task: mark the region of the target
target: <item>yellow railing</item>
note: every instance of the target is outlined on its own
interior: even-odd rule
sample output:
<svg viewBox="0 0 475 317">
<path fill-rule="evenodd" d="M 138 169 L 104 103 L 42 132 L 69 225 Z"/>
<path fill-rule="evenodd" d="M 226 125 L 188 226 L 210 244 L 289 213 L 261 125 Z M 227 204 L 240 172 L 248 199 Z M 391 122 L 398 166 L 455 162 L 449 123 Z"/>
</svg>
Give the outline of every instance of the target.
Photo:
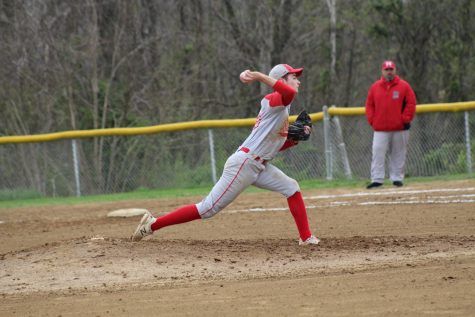
<svg viewBox="0 0 475 317">
<path fill-rule="evenodd" d="M 470 110 L 475 110 L 475 101 L 468 102 L 449 103 L 437 104 L 429 104 L 417 105 L 416 110 L 417 113 L 442 112 L 458 112 Z M 330 107 L 328 111 L 331 116 L 356 116 L 365 114 L 365 107 L 352 107 L 348 108 L 336 107 Z"/>
<path fill-rule="evenodd" d="M 250 118 L 246 119 L 208 120 L 174 123 L 158 125 L 146 127 L 124 128 L 114 128 L 67 131 L 43 134 L 15 136 L 6 136 L 0 137 L 0 144 L 44 142 L 66 139 L 85 138 L 107 136 L 122 136 L 154 134 L 194 129 L 213 128 L 247 127 L 254 125 L 256 118 Z M 417 113 L 442 112 L 457 112 L 471 110 L 475 110 L 475 101 L 469 102 L 448 103 L 440 104 L 432 104 L 418 105 L 416 108 Z M 331 107 L 327 110 L 331 116 L 356 116 L 365 114 L 365 107 L 352 107 L 348 108 L 336 107 Z M 314 123 L 323 119 L 323 112 L 309 114 Z M 297 115 L 289 117 L 289 122 L 295 122 Z"/>
</svg>

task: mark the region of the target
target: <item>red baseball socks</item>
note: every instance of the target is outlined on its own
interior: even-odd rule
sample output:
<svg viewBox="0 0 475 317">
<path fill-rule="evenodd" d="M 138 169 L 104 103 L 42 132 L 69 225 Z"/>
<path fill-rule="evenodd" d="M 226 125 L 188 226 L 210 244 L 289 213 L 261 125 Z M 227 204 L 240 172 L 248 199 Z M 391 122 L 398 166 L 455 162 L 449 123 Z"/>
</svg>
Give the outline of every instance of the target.
<svg viewBox="0 0 475 317">
<path fill-rule="evenodd" d="M 301 194 L 298 190 L 296 193 L 291 196 L 287 199 L 289 208 L 297 226 L 301 240 L 305 241 L 311 236 L 311 232 L 309 228 L 308 220 L 305 205 Z"/>
<path fill-rule="evenodd" d="M 160 217 L 151 225 L 151 230 L 155 231 L 164 227 L 168 226 L 187 222 L 195 220 L 201 218 L 198 212 L 198 210 L 195 204 L 190 205 L 186 205 L 179 208 L 171 212 Z"/>
</svg>

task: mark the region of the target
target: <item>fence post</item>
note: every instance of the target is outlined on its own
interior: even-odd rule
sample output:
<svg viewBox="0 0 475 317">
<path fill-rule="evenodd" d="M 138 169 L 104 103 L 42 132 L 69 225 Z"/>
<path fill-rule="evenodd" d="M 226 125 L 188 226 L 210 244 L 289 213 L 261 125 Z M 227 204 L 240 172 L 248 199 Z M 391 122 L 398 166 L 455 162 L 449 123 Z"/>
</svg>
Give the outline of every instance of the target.
<svg viewBox="0 0 475 317">
<path fill-rule="evenodd" d="M 346 150 L 346 146 L 344 142 L 342 131 L 340 123 L 338 116 L 334 116 L 332 119 L 335 124 L 336 135 L 338 144 L 338 147 L 340 151 L 345 175 L 348 179 L 352 179 L 352 175 L 351 168 L 349 162 L 348 155 Z"/>
<path fill-rule="evenodd" d="M 79 157 L 77 153 L 77 148 L 76 139 L 72 139 L 72 147 L 73 159 L 74 171 L 76 190 L 76 196 L 79 197 L 81 196 L 80 182 L 79 163 Z"/>
<path fill-rule="evenodd" d="M 332 180 L 333 178 L 333 162 L 332 157 L 331 140 L 331 136 L 330 117 L 328 112 L 328 108 L 325 104 L 323 107 L 324 121 L 323 119 L 324 127 L 324 143 L 325 151 L 326 173 L 326 179 L 328 180 Z"/>
<path fill-rule="evenodd" d="M 468 111 L 464 111 L 465 134 L 466 152 L 466 157 L 467 171 L 470 175 L 473 172 L 472 167 L 471 148 L 470 134 L 469 125 L 469 115 Z"/>
<path fill-rule="evenodd" d="M 215 156 L 214 147 L 214 139 L 212 129 L 208 129 L 209 144 L 211 163 L 212 177 L 213 183 L 217 183 L 216 168 Z"/>
</svg>

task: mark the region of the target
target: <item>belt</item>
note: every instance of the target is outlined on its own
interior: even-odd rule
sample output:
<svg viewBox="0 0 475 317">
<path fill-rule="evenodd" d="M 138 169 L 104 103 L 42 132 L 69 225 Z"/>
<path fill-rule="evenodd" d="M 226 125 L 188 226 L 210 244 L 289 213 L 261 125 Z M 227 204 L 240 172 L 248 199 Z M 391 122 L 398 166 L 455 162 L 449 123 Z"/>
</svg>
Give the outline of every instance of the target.
<svg viewBox="0 0 475 317">
<path fill-rule="evenodd" d="M 254 160 L 255 160 L 259 162 L 264 165 L 269 161 L 264 159 L 263 159 L 258 156 L 254 156 Z M 246 147 L 243 147 L 238 150 L 240 151 L 244 151 L 242 152 L 249 153 L 250 151 L 250 149 Z"/>
</svg>

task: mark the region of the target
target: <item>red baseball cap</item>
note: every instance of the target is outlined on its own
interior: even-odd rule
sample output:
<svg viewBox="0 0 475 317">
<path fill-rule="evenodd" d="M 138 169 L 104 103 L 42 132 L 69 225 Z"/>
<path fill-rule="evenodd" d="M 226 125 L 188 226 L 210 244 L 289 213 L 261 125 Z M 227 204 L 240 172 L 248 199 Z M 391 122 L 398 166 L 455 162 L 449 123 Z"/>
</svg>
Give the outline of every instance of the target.
<svg viewBox="0 0 475 317">
<path fill-rule="evenodd" d="M 290 73 L 294 73 L 298 77 L 302 74 L 303 70 L 303 68 L 294 68 L 287 64 L 279 64 L 275 66 L 274 66 L 270 72 L 269 73 L 269 77 L 273 78 L 277 80 Z"/>
<path fill-rule="evenodd" d="M 382 70 L 389 69 L 394 69 L 396 68 L 396 64 L 392 61 L 391 60 L 387 60 L 382 63 L 381 68 Z"/>
</svg>

